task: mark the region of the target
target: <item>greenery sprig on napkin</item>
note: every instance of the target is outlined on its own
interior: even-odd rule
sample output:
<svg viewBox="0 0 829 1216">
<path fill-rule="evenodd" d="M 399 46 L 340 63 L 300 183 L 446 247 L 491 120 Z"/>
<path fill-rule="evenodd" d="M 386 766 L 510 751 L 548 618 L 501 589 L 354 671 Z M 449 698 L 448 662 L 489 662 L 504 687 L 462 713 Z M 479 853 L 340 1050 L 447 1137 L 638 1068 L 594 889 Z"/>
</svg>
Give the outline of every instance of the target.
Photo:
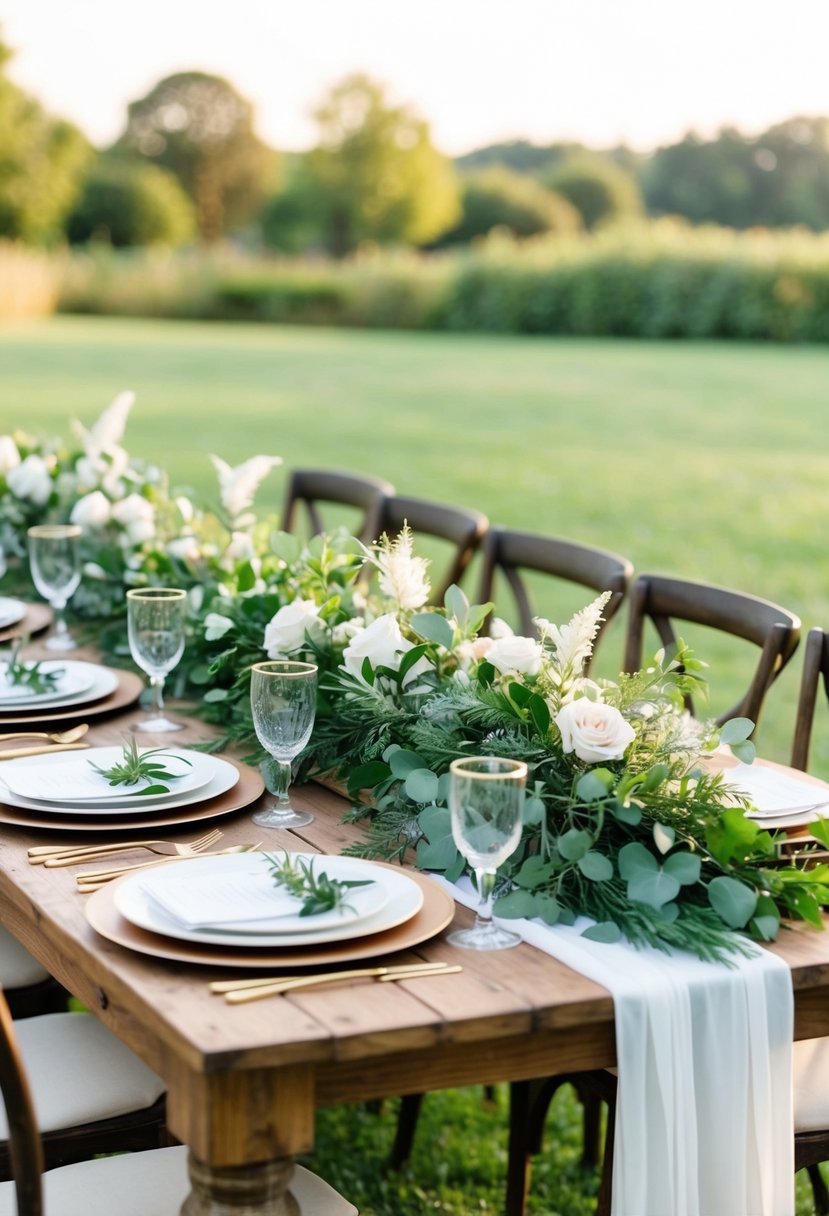
<svg viewBox="0 0 829 1216">
<path fill-rule="evenodd" d="M 13 647 L 5 669 L 5 675 L 6 683 L 10 686 L 27 688 L 34 694 L 41 694 L 55 691 L 59 681 L 65 669 L 60 668 L 49 671 L 42 671 L 42 661 L 26 663 L 19 657 L 24 641 Z"/>
<path fill-rule="evenodd" d="M 280 859 L 276 854 L 265 853 L 275 885 L 285 886 L 291 894 L 302 900 L 302 906 L 299 917 L 308 917 L 339 908 L 346 908 L 345 897 L 350 889 L 370 885 L 373 880 L 343 880 L 333 879 L 323 872 L 316 875 L 313 861 L 293 860 L 286 851 Z"/>
<path fill-rule="evenodd" d="M 142 796 L 169 793 L 169 787 L 161 782 L 177 780 L 182 774 L 169 772 L 161 761 L 162 757 L 170 758 L 164 749 L 158 748 L 139 753 L 137 743 L 134 737 L 129 737 L 124 746 L 121 760 L 106 770 L 90 760 L 92 768 L 106 778 L 112 786 L 133 786 L 142 781 L 149 782 L 143 789 L 131 791 Z M 177 755 L 177 759 L 190 766 L 191 762 L 181 755 Z"/>
</svg>

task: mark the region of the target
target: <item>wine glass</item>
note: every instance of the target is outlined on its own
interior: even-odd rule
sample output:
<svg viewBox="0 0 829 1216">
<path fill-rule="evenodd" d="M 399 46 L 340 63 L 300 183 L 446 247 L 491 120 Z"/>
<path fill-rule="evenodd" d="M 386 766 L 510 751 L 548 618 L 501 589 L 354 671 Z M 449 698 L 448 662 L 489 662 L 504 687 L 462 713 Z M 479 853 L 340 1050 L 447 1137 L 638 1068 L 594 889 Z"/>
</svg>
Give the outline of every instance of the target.
<svg viewBox="0 0 829 1216">
<path fill-rule="evenodd" d="M 183 725 L 168 718 L 164 712 L 163 689 L 166 675 L 175 668 L 184 653 L 185 639 L 186 593 L 183 589 L 165 588 L 147 588 L 127 590 L 128 632 L 130 650 L 135 663 L 148 675 L 154 698 L 154 712 L 146 719 L 134 725 L 133 729 L 156 733 L 172 732 L 182 729 Z"/>
<path fill-rule="evenodd" d="M 254 727 L 259 741 L 272 758 L 273 763 L 262 765 L 269 791 L 277 797 L 275 804 L 253 815 L 253 823 L 265 827 L 297 827 L 313 822 L 312 814 L 295 810 L 290 803 L 288 792 L 292 776 L 291 761 L 303 750 L 310 738 L 316 713 L 317 666 L 309 663 L 287 660 L 275 660 L 255 664 L 251 670 L 251 704 Z"/>
<path fill-rule="evenodd" d="M 452 944 L 479 950 L 501 949 L 520 944 L 520 935 L 495 925 L 492 919 L 492 897 L 497 867 L 511 855 L 520 841 L 524 792 L 528 769 L 525 762 L 490 756 L 456 758 L 450 765 L 449 803 L 453 838 L 457 847 L 474 869 L 480 901 L 474 927 L 453 932 L 448 939 Z"/>
<path fill-rule="evenodd" d="M 31 575 L 36 588 L 41 596 L 46 599 L 55 612 L 55 633 L 46 640 L 46 649 L 64 651 L 74 649 L 77 644 L 69 633 L 63 614 L 68 602 L 80 583 L 79 548 L 78 543 L 83 531 L 79 525 L 66 524 L 32 526 L 28 530 L 28 541 Z"/>
</svg>

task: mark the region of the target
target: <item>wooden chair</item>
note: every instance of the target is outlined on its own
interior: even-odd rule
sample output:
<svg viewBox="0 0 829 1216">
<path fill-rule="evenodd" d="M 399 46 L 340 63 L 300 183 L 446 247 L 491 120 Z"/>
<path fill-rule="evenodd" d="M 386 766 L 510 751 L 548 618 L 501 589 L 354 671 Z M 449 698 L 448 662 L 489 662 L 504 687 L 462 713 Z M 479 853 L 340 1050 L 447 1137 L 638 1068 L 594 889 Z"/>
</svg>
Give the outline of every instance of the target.
<svg viewBox="0 0 829 1216">
<path fill-rule="evenodd" d="M 391 536 L 397 535 L 407 523 L 417 539 L 421 535 L 449 542 L 455 549 L 441 580 L 432 584 L 432 602 L 442 605 L 447 587 L 459 583 L 481 544 L 488 528 L 488 517 L 473 509 L 458 507 L 422 499 L 392 495 L 381 500 L 375 540 L 384 534 Z"/>
<path fill-rule="evenodd" d="M 807 772 L 810 751 L 814 716 L 821 678 L 825 693 L 829 698 L 829 639 L 823 629 L 816 627 L 810 630 L 806 638 L 800 689 L 791 759 L 791 766 Z"/>
<path fill-rule="evenodd" d="M 534 616 L 550 616 L 549 612 L 537 612 L 522 572 L 531 571 L 591 589 L 597 593 L 608 591 L 612 593 L 604 612 L 603 630 L 621 606 L 633 574 L 633 564 L 625 558 L 612 552 L 561 538 L 516 531 L 499 526 L 492 526 L 486 538 L 483 549 L 483 566 L 478 602 L 483 603 L 495 600 L 495 586 L 498 575 L 503 575 L 512 593 L 518 612 L 519 627 L 526 637 L 535 633 Z"/>
<path fill-rule="evenodd" d="M 281 526 L 285 532 L 295 530 L 299 506 L 304 507 L 312 535 L 317 535 L 327 530 L 319 504 L 347 506 L 363 512 L 353 532 L 361 540 L 369 542 L 378 535 L 379 517 L 381 498 L 395 494 L 394 485 L 382 479 L 327 469 L 296 469 L 290 473 L 283 510 Z"/>
<path fill-rule="evenodd" d="M 60 1216 L 83 1212 L 87 1216 L 168 1216 L 179 1211 L 189 1191 L 186 1148 L 182 1146 L 114 1156 L 65 1166 L 42 1174 L 44 1161 L 36 1116 L 36 1101 L 26 1073 L 25 1060 L 5 999 L 0 992 L 0 1088 L 8 1118 L 13 1179 L 0 1184 L 0 1216 Z M 303 1212 L 323 1216 L 357 1216 L 357 1209 L 315 1175 L 297 1166 L 290 1187 Z M 64 1015 L 70 1018 L 85 1015 Z"/>
<path fill-rule="evenodd" d="M 749 686 L 741 698 L 728 710 L 719 714 L 717 720 L 720 724 L 734 717 L 747 717 L 757 724 L 765 697 L 771 685 L 794 654 L 799 642 L 801 623 L 796 615 L 774 603 L 751 595 L 708 584 L 652 575 L 641 575 L 634 583 L 629 596 L 630 604 L 624 662 L 626 672 L 637 671 L 642 665 L 644 625 L 649 619 L 666 647 L 676 646 L 677 638 L 673 622 L 679 620 L 703 626 L 748 641 L 760 648 L 760 656 Z M 693 704 L 689 698 L 686 706 L 693 714 Z"/>
</svg>

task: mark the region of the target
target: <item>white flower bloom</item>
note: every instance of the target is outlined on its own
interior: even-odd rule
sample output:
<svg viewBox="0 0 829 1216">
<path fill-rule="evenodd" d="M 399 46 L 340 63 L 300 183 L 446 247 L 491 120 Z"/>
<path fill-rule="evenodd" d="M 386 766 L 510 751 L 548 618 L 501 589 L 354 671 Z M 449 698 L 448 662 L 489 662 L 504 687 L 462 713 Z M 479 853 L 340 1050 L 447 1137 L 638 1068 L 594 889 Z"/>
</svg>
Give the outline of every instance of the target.
<svg viewBox="0 0 829 1216">
<path fill-rule="evenodd" d="M 507 622 L 500 618 L 493 616 L 490 621 L 488 633 L 490 638 L 494 640 L 499 640 L 503 638 L 513 636 L 514 632 Z"/>
<path fill-rule="evenodd" d="M 0 438 L 0 474 L 6 474 L 12 469 L 20 464 L 20 457 L 19 450 L 15 441 L 11 435 L 2 435 Z"/>
<path fill-rule="evenodd" d="M 233 620 L 221 614 L 212 612 L 207 614 L 204 621 L 205 629 L 205 640 L 210 641 L 217 640 L 223 637 L 227 633 L 234 628 L 234 624 Z"/>
<path fill-rule="evenodd" d="M 191 535 L 184 535 L 174 539 L 166 544 L 167 552 L 175 559 L 187 563 L 194 564 L 200 561 L 202 554 L 199 544 L 195 537 Z"/>
<path fill-rule="evenodd" d="M 70 522 L 85 528 L 99 529 L 104 527 L 109 523 L 112 512 L 112 507 L 110 501 L 99 489 L 77 499 L 70 516 Z"/>
<path fill-rule="evenodd" d="M 515 635 L 508 635 L 495 640 L 486 655 L 486 659 L 502 674 L 515 673 L 530 675 L 537 675 L 541 667 L 542 655 L 542 648 L 540 643 L 534 639 Z"/>
<path fill-rule="evenodd" d="M 580 671 L 592 654 L 594 641 L 602 619 L 602 611 L 611 597 L 611 592 L 605 592 L 584 608 L 576 613 L 567 624 L 560 627 L 543 618 L 534 619 L 543 640 L 549 640 L 555 648 L 556 660 L 559 670 L 563 672 L 567 670 Z"/>
<path fill-rule="evenodd" d="M 368 658 L 374 670 L 381 665 L 397 670 L 402 654 L 411 649 L 413 645 L 402 636 L 397 620 L 391 612 L 377 618 L 368 626 L 355 635 L 343 653 L 343 666 L 356 677 L 362 678 L 362 668 L 364 660 Z"/>
<path fill-rule="evenodd" d="M 279 609 L 266 627 L 263 645 L 271 659 L 292 653 L 301 648 L 306 642 L 306 631 L 313 631 L 319 616 L 319 608 L 313 600 L 297 599 Z"/>
<path fill-rule="evenodd" d="M 281 458 L 261 455 L 254 456 L 236 467 L 232 467 L 219 457 L 211 454 L 210 458 L 218 475 L 221 501 L 231 520 L 236 521 L 252 505 L 254 497 L 260 483 L 271 470 L 282 463 Z"/>
<path fill-rule="evenodd" d="M 52 482 L 46 462 L 40 456 L 32 454 L 7 472 L 7 484 L 14 495 L 19 498 L 26 499 L 39 506 L 46 505 L 52 490 Z"/>
<path fill-rule="evenodd" d="M 155 533 L 155 511 L 153 506 L 139 494 L 133 493 L 114 505 L 112 511 L 112 518 L 124 528 L 127 538 L 132 545 L 138 545 L 153 538 Z"/>
<path fill-rule="evenodd" d="M 100 453 L 110 451 L 122 442 L 129 413 L 135 399 L 135 394 L 130 391 L 124 391 L 115 398 L 89 430 L 77 421 L 73 421 L 71 425 L 73 432 L 83 445 L 87 454 L 96 456 Z"/>
<path fill-rule="evenodd" d="M 204 601 L 204 586 L 197 584 L 188 590 L 188 601 L 191 611 L 194 615 L 199 613 Z"/>
<path fill-rule="evenodd" d="M 249 560 L 256 574 L 261 567 L 261 561 L 257 556 L 253 540 L 247 532 L 235 531 L 231 533 L 231 539 L 221 559 L 220 563 L 223 569 L 232 570 L 238 562 Z"/>
<path fill-rule="evenodd" d="M 478 637 L 473 640 L 465 640 L 457 645 L 454 652 L 462 669 L 466 670 L 487 656 L 495 643 L 491 637 Z"/>
<path fill-rule="evenodd" d="M 617 708 L 586 698 L 580 698 L 564 706 L 557 715 L 555 721 L 561 735 L 562 746 L 565 753 L 573 752 L 586 763 L 598 763 L 604 761 L 621 759 L 630 743 L 635 739 L 635 732 Z"/>
<path fill-rule="evenodd" d="M 359 617 L 354 617 L 338 624 L 332 631 L 332 640 L 335 645 L 342 645 L 348 642 L 364 630 L 365 626 L 363 618 Z"/>
<path fill-rule="evenodd" d="M 182 495 L 175 498 L 175 504 L 184 523 L 188 524 L 192 522 L 194 517 L 194 508 L 190 499 Z"/>
<path fill-rule="evenodd" d="M 378 583 L 382 593 L 404 611 L 414 610 L 422 607 L 428 602 L 431 586 L 427 573 L 428 560 L 413 555 L 413 536 L 407 524 L 393 541 L 385 535 L 372 559 L 380 572 Z"/>
<path fill-rule="evenodd" d="M 107 581 L 108 576 L 105 570 L 96 562 L 85 562 L 82 568 L 82 574 L 85 579 L 91 579 L 97 581 Z"/>
</svg>

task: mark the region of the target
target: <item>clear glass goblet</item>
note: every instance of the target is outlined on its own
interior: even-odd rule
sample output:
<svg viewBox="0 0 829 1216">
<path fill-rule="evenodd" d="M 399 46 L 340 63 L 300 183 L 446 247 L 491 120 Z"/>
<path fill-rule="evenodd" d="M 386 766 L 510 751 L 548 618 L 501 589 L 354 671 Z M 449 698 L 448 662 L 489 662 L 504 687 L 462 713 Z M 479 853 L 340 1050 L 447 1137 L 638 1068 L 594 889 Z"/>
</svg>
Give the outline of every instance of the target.
<svg viewBox="0 0 829 1216">
<path fill-rule="evenodd" d="M 287 660 L 274 660 L 255 664 L 251 670 L 251 704 L 254 727 L 259 741 L 272 758 L 273 764 L 265 763 L 262 768 L 269 791 L 276 796 L 277 801 L 269 807 L 253 815 L 253 821 L 257 826 L 287 828 L 303 826 L 313 821 L 313 814 L 296 810 L 291 804 L 288 793 L 292 776 L 291 761 L 304 749 L 310 738 L 315 720 L 318 668 L 310 663 Z"/>
<path fill-rule="evenodd" d="M 67 604 L 80 583 L 79 542 L 82 532 L 80 525 L 66 524 L 36 525 L 28 529 L 28 543 L 31 575 L 37 591 L 50 605 L 55 613 L 55 631 L 45 643 L 47 649 L 63 651 L 74 649 L 77 645 L 69 632 L 63 615 Z"/>
<path fill-rule="evenodd" d="M 174 669 L 183 655 L 185 644 L 186 593 L 183 589 L 167 588 L 147 588 L 127 590 L 128 637 L 131 654 L 137 665 L 147 674 L 154 697 L 154 710 L 149 717 L 134 725 L 135 730 L 156 733 L 166 733 L 182 729 L 184 725 L 167 717 L 164 710 L 163 691 L 166 676 Z"/>
<path fill-rule="evenodd" d="M 524 762 L 496 757 L 460 757 L 450 764 L 449 802 L 453 837 L 457 847 L 474 869 L 480 902 L 473 927 L 454 932 L 448 939 L 452 944 L 478 950 L 504 949 L 519 944 L 520 936 L 495 924 L 492 919 L 492 897 L 497 867 L 513 853 L 520 841 L 527 766 Z"/>
</svg>

